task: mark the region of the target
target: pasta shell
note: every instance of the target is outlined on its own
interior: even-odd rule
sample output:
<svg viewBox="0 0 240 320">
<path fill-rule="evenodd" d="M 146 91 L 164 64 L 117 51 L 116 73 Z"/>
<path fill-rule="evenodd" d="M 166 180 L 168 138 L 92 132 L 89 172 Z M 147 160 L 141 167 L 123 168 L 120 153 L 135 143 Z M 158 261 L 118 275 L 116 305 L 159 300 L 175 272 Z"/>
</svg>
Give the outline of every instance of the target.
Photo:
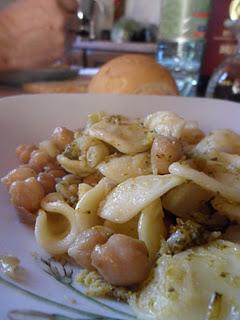
<svg viewBox="0 0 240 320">
<path fill-rule="evenodd" d="M 98 206 L 99 208 L 100 203 L 112 189 L 116 185 L 112 181 L 104 177 L 96 186 L 92 188 L 83 195 L 80 199 L 76 206 L 76 211 L 75 209 L 76 217 L 76 221 L 78 232 L 79 233 L 96 225 L 101 225 L 102 223 L 101 219 L 97 214 Z"/>
<path fill-rule="evenodd" d="M 59 155 L 58 154 L 57 159 L 59 163 L 66 171 L 76 175 L 80 177 L 85 177 L 94 172 L 96 170 L 93 168 L 89 167 L 89 166 L 85 157 L 86 156 L 81 156 L 79 160 L 71 160 L 66 157 L 62 155 Z"/>
<path fill-rule="evenodd" d="M 74 210 L 67 204 L 63 201 L 58 201 L 54 202 L 45 203 L 45 211 L 40 209 L 36 220 L 35 229 L 35 236 L 36 240 L 40 246 L 49 253 L 54 255 L 66 253 L 69 247 L 75 239 L 77 235 L 77 230 L 76 219 Z"/>
<path fill-rule="evenodd" d="M 200 186 L 204 189 L 209 190 L 213 192 L 221 194 L 222 196 L 231 201 L 239 202 L 240 200 L 240 189 L 232 186 L 230 186 L 220 182 L 213 178 L 202 172 L 200 172 L 190 167 L 186 164 L 178 162 L 172 164 L 169 168 L 169 172 L 175 175 L 186 179 L 191 180 Z"/>
<path fill-rule="evenodd" d="M 157 134 L 167 136 L 171 136 L 176 138 L 180 138 L 185 125 L 185 120 L 176 114 L 172 112 L 168 111 L 161 111 L 154 113 L 147 116 L 144 120 L 144 126 L 156 132 Z"/>
<path fill-rule="evenodd" d="M 143 175 L 147 175 L 151 173 L 151 169 L 150 158 L 149 153 L 142 153 L 132 156 L 126 156 L 126 155 L 119 157 L 110 158 L 109 161 L 100 163 L 97 168 L 102 174 L 110 179 L 115 181 L 119 183 L 129 178 Z"/>
<path fill-rule="evenodd" d="M 148 250 L 149 256 L 151 261 L 154 261 L 158 252 L 160 248 L 161 242 L 166 236 L 167 231 L 163 219 L 164 215 L 161 203 L 161 199 L 157 199 L 147 207 L 142 210 L 139 220 L 138 226 L 138 230 L 139 240 L 144 241 Z"/>
<path fill-rule="evenodd" d="M 107 197 L 105 202 L 100 209 L 99 212 L 100 217 L 113 222 L 119 223 L 123 223 L 128 221 L 138 214 L 139 212 L 150 204 L 155 200 L 171 189 L 184 182 L 184 179 L 171 175 L 164 175 L 160 176 L 154 175 L 149 175 L 145 176 L 139 176 L 135 178 L 131 178 L 123 182 L 116 187 Z"/>
<path fill-rule="evenodd" d="M 136 122 L 121 121 L 123 120 L 119 119 L 118 121 L 114 118 L 108 117 L 90 127 L 87 131 L 88 134 L 111 145 L 121 152 L 125 154 L 135 154 L 141 152 L 147 151 L 150 147 L 152 142 L 152 137 L 149 133 L 148 130 Z"/>
</svg>

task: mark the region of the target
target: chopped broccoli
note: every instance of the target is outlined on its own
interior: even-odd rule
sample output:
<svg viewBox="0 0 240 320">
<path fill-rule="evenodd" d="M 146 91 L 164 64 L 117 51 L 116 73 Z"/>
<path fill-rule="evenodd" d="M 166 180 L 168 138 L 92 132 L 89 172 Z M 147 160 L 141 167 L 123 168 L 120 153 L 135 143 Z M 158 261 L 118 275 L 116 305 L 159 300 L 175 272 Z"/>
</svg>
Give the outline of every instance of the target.
<svg viewBox="0 0 240 320">
<path fill-rule="evenodd" d="M 132 291 L 126 288 L 122 287 L 117 287 L 112 285 L 104 280 L 97 272 L 93 271 L 83 270 L 77 275 L 76 280 L 78 283 L 86 287 L 87 287 L 85 294 L 89 296 L 100 297 L 105 298 L 103 297 L 108 297 L 118 299 L 116 300 L 127 302 L 129 298 L 132 293 Z"/>
<path fill-rule="evenodd" d="M 175 254 L 183 251 L 192 247 L 204 244 L 217 238 L 222 234 L 219 232 L 211 232 L 207 231 L 204 227 L 195 222 L 188 220 L 184 223 L 181 219 L 177 219 L 177 225 L 171 227 L 170 232 L 171 233 L 168 239 L 162 245 L 160 251 L 160 255 L 165 253 L 170 254 Z"/>
<path fill-rule="evenodd" d="M 63 154 L 66 157 L 71 160 L 78 160 L 81 153 L 81 151 L 76 141 L 72 142 L 71 144 L 67 145 L 67 146 Z"/>
</svg>

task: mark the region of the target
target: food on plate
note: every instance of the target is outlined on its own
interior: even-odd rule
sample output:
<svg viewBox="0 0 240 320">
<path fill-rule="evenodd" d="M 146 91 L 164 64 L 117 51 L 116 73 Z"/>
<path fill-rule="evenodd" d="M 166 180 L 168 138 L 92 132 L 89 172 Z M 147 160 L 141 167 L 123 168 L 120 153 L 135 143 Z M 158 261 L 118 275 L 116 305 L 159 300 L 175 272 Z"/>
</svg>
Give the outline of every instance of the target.
<svg viewBox="0 0 240 320">
<path fill-rule="evenodd" d="M 218 232 L 212 232 L 208 231 L 205 227 L 191 220 L 182 221 L 181 219 L 177 219 L 177 224 L 170 227 L 169 234 L 167 240 L 162 242 L 160 250 L 160 254 L 175 254 L 183 251 L 189 248 L 203 244 L 207 243 L 219 237 L 222 234 Z"/>
<path fill-rule="evenodd" d="M 205 154 L 211 154 L 212 151 L 216 151 L 223 152 L 231 154 L 240 154 L 240 146 L 239 135 L 231 130 L 227 129 L 223 130 L 224 129 L 218 129 L 220 130 L 216 130 L 211 133 L 206 137 L 196 146 L 195 151 L 196 153 Z"/>
<path fill-rule="evenodd" d="M 171 111 L 160 111 L 141 118 L 131 119 L 121 115 L 111 115 L 101 112 L 90 115 L 82 128 L 73 130 L 58 126 L 49 138 L 37 144 L 22 145 L 17 148 L 16 154 L 20 162 L 19 167 L 9 172 L 2 180 L 10 195 L 12 204 L 16 207 L 20 221 L 34 225 L 34 234 L 38 245 L 52 256 L 67 255 L 81 268 L 85 269 L 77 278 L 79 283 L 86 285 L 88 294 L 113 297 L 122 300 L 128 300 L 140 319 L 237 319 L 240 315 L 240 283 L 239 278 L 240 236 L 240 192 L 239 181 L 240 157 L 239 153 L 240 135 L 228 129 L 218 129 L 205 135 L 195 122 L 189 122 Z"/>
<path fill-rule="evenodd" d="M 92 252 L 96 245 L 104 244 L 113 233 L 110 229 L 100 225 L 84 230 L 83 232 L 79 233 L 77 237 L 71 246 L 69 247 L 68 252 L 69 256 L 73 257 L 81 267 L 82 267 L 89 270 L 94 270 L 94 266 L 92 265 L 91 256 Z"/>
<path fill-rule="evenodd" d="M 32 168 L 23 166 L 12 170 L 6 176 L 2 178 L 1 182 L 9 189 L 13 182 L 18 181 L 23 181 L 29 178 L 38 176 L 37 175 L 36 173 Z"/>
<path fill-rule="evenodd" d="M 217 240 L 206 245 L 197 247 L 172 255 L 164 255 L 159 258 L 157 262 L 157 266 L 152 272 L 150 279 L 143 284 L 141 289 L 132 295 L 130 299 L 130 304 L 140 319 L 164 319 L 171 320 L 194 319 L 194 320 L 211 319 L 221 320 L 226 319 L 238 319 L 240 315 L 239 303 L 240 293 L 240 279 L 239 274 L 240 252 L 240 246 L 231 242 L 221 240 Z"/>
<path fill-rule="evenodd" d="M 167 69 L 156 62 L 153 57 L 137 54 L 127 54 L 111 60 L 102 66 L 97 74 L 92 79 L 89 84 L 88 89 L 88 93 L 106 93 L 129 94 L 161 95 L 178 95 L 178 92 L 175 81 L 170 73 Z"/>
<path fill-rule="evenodd" d="M 151 166 L 149 152 L 143 152 L 132 156 L 126 155 L 119 155 L 118 157 L 115 155 L 108 157 L 97 166 L 98 171 L 104 176 L 108 177 L 110 179 L 119 183 L 129 178 L 134 177 L 151 174 L 152 170 L 151 171 Z"/>
<path fill-rule="evenodd" d="M 150 264 L 149 261 L 147 248 L 144 242 L 125 235 L 117 234 L 113 234 L 104 245 L 96 245 L 91 254 L 91 260 L 92 264 L 108 283 L 118 286 L 128 286 L 140 283 L 146 279 L 149 273 Z M 127 266 L 127 273 L 126 270 L 126 264 Z"/>
<path fill-rule="evenodd" d="M 127 302 L 132 292 L 128 287 L 123 287 L 111 285 L 111 284 L 103 279 L 98 272 L 94 271 L 90 271 L 86 269 L 82 269 L 84 270 L 80 271 L 76 278 L 77 283 L 82 284 L 85 288 L 85 293 L 87 296 L 98 297 L 102 297 L 113 298 L 117 300 L 118 301 Z"/>
<path fill-rule="evenodd" d="M 37 181 L 34 177 L 32 177 L 22 181 L 18 180 L 17 180 L 11 184 L 9 191 L 10 197 L 11 195 L 11 200 L 14 204 L 15 206 L 20 208 L 22 207 L 31 212 L 37 211 L 40 206 L 41 202 L 44 197 L 44 189 L 41 183 Z"/>
<path fill-rule="evenodd" d="M 20 272 L 19 274 L 20 265 L 20 261 L 17 257 L 8 255 L 4 255 L 6 256 L 0 256 L 0 271 L 5 275 L 13 279 L 14 280 L 19 280 Z"/>
<path fill-rule="evenodd" d="M 29 162 L 32 151 L 36 150 L 37 148 L 36 146 L 32 144 L 33 145 L 29 144 L 31 145 L 21 145 L 17 147 L 16 151 L 16 155 L 21 163 L 27 163 Z"/>
<path fill-rule="evenodd" d="M 180 140 L 173 137 L 168 137 L 161 135 L 157 135 L 159 136 L 155 137 L 152 145 L 151 152 L 151 158 L 152 170 L 154 174 L 166 174 L 169 172 L 168 169 L 171 163 L 178 161 L 182 158 L 184 154 L 183 152 L 183 148 L 182 144 Z"/>
</svg>

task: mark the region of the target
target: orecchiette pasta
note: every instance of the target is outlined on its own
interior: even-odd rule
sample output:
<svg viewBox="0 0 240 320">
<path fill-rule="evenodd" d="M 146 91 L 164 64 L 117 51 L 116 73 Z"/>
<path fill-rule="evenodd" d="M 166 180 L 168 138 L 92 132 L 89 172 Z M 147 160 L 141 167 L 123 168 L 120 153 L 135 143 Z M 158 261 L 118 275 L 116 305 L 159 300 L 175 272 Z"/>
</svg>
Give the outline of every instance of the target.
<svg viewBox="0 0 240 320">
<path fill-rule="evenodd" d="M 160 199 L 157 199 L 145 208 L 141 212 L 138 224 L 138 231 L 139 239 L 145 243 L 148 250 L 151 261 L 155 261 L 156 255 L 160 248 L 161 242 L 166 237 L 167 233 L 166 227 L 163 219 L 164 215 Z"/>
<path fill-rule="evenodd" d="M 103 144 L 99 144 L 89 147 L 89 148 L 87 152 L 86 157 L 88 164 L 91 168 L 93 168 L 95 167 L 109 155 L 109 150 L 107 146 Z"/>
<path fill-rule="evenodd" d="M 233 187 L 222 183 L 202 172 L 200 172 L 183 163 L 173 163 L 169 168 L 169 172 L 175 175 L 192 181 L 200 186 L 204 189 L 206 189 L 216 193 L 220 193 L 221 195 L 231 201 L 235 201 L 238 202 L 240 201 L 240 189 L 235 188 Z"/>
<path fill-rule="evenodd" d="M 237 134 L 231 130 L 227 129 L 220 129 L 214 131 L 210 134 L 208 135 L 195 146 L 194 152 L 197 154 L 210 154 L 215 151 L 224 152 L 232 154 L 240 154 L 240 135 Z"/>
<path fill-rule="evenodd" d="M 185 120 L 176 114 L 172 112 L 166 111 L 161 111 L 154 113 L 147 116 L 144 120 L 144 125 L 151 130 L 155 131 L 157 134 L 167 136 L 173 137 L 180 138 L 185 124 Z"/>
<path fill-rule="evenodd" d="M 46 196 L 45 197 L 42 201 L 41 203 L 41 207 L 45 210 L 46 209 L 48 204 L 54 202 L 60 201 L 64 202 L 64 198 L 63 197 L 60 193 L 56 192 L 52 192 L 54 193 L 51 193 Z"/>
<path fill-rule="evenodd" d="M 103 112 L 95 112 L 97 113 L 90 114 L 88 115 L 86 124 L 85 128 L 87 129 L 93 125 L 94 124 L 100 121 L 105 117 L 107 116 L 107 113 Z"/>
<path fill-rule="evenodd" d="M 240 169 L 240 156 L 235 154 L 231 154 L 223 152 L 216 152 L 215 154 L 215 158 L 219 160 L 226 169 L 232 172 L 238 173 Z"/>
<path fill-rule="evenodd" d="M 134 154 L 148 150 L 150 148 L 152 140 L 152 136 L 147 129 L 143 127 L 140 123 L 134 122 L 129 122 L 126 118 L 116 117 L 105 117 L 100 121 L 90 127 L 87 131 L 89 135 L 99 139 L 111 145 L 121 152 L 125 154 Z"/>
<path fill-rule="evenodd" d="M 72 173 L 81 177 L 84 177 L 94 172 L 95 170 L 95 169 L 90 167 L 85 156 L 80 156 L 78 160 L 71 160 L 66 157 L 63 155 L 58 155 L 57 158 L 58 161 L 64 169 L 68 172 Z"/>
<path fill-rule="evenodd" d="M 151 175 L 145 176 L 139 176 L 135 178 L 131 178 L 121 183 L 107 196 L 105 201 L 100 209 L 99 214 L 103 219 L 109 220 L 116 223 L 123 223 L 131 219 L 152 202 L 158 198 L 171 189 L 184 182 L 184 179 L 173 175 L 165 175 L 161 176 Z"/>
<path fill-rule="evenodd" d="M 84 183 L 80 183 L 78 186 L 78 202 L 75 208 L 76 209 L 78 209 L 78 204 L 79 202 L 82 198 L 88 191 L 92 189 L 92 187 L 88 184 Z"/>
<path fill-rule="evenodd" d="M 103 175 L 116 182 L 119 183 L 129 178 L 143 175 L 147 175 L 151 173 L 151 169 L 150 158 L 149 153 L 140 153 L 133 156 L 129 156 L 125 155 L 117 157 L 112 157 L 106 161 L 99 164 L 97 168 Z"/>
<path fill-rule="evenodd" d="M 36 220 L 35 229 L 35 236 L 38 243 L 41 247 L 51 254 L 62 254 L 66 252 L 71 244 L 75 239 L 77 235 L 77 226 L 75 212 L 70 206 L 61 200 L 58 200 L 54 202 L 44 202 L 42 206 L 44 210 L 40 209 Z"/>
<path fill-rule="evenodd" d="M 115 223 L 111 221 L 105 219 L 104 226 L 109 228 L 114 231 L 114 233 L 122 234 L 138 239 L 138 230 L 139 214 L 128 221 L 124 223 L 118 224 L 120 223 Z"/>
<path fill-rule="evenodd" d="M 235 174 L 230 172 L 226 172 L 216 171 L 216 173 L 214 173 L 214 178 L 218 181 L 222 183 L 227 186 L 231 186 L 233 188 L 239 189 L 240 191 L 240 178 L 238 174 L 236 172 Z"/>
<path fill-rule="evenodd" d="M 96 186 L 85 193 L 81 198 L 77 204 L 75 212 L 76 218 L 77 229 L 79 233 L 83 231 L 96 225 L 102 224 L 100 217 L 96 214 L 101 201 L 105 198 L 110 191 L 116 185 L 112 181 L 104 177 Z"/>
<path fill-rule="evenodd" d="M 206 203 L 213 197 L 214 193 L 201 187 L 193 182 L 189 181 L 171 190 L 162 197 L 162 201 L 163 207 L 167 210 L 171 212 L 178 217 L 184 218 L 188 218 L 190 214 L 196 212 L 201 212 L 203 209 L 205 213 L 207 208 Z"/>
<path fill-rule="evenodd" d="M 87 152 L 90 147 L 96 146 L 98 145 L 103 146 L 105 147 L 105 151 L 108 155 L 108 151 L 107 153 L 106 150 L 108 150 L 107 144 L 106 146 L 101 140 L 100 140 L 94 137 L 87 134 L 83 133 L 74 141 L 78 147 L 82 155 L 87 153 Z"/>
</svg>

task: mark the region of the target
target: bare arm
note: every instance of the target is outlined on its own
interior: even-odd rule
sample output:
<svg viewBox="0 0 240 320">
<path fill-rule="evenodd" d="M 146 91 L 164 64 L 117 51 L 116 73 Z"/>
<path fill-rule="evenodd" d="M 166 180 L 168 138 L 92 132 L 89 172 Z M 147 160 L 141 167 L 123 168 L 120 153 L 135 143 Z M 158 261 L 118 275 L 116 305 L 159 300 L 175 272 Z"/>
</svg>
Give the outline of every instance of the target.
<svg viewBox="0 0 240 320">
<path fill-rule="evenodd" d="M 12 69 L 11 53 L 10 46 L 11 41 L 10 38 L 9 30 L 7 26 L 8 24 L 7 20 L 4 14 L 1 11 L 0 16 L 0 70 L 3 70 Z"/>
<path fill-rule="evenodd" d="M 23 69 L 44 66 L 62 57 L 64 52 L 65 36 L 64 27 L 66 20 L 66 13 L 57 0 L 19 0 L 0 12 L 0 70 Z M 68 5 L 65 9 L 69 9 L 69 3 L 75 4 L 75 1 L 65 0 Z"/>
</svg>

